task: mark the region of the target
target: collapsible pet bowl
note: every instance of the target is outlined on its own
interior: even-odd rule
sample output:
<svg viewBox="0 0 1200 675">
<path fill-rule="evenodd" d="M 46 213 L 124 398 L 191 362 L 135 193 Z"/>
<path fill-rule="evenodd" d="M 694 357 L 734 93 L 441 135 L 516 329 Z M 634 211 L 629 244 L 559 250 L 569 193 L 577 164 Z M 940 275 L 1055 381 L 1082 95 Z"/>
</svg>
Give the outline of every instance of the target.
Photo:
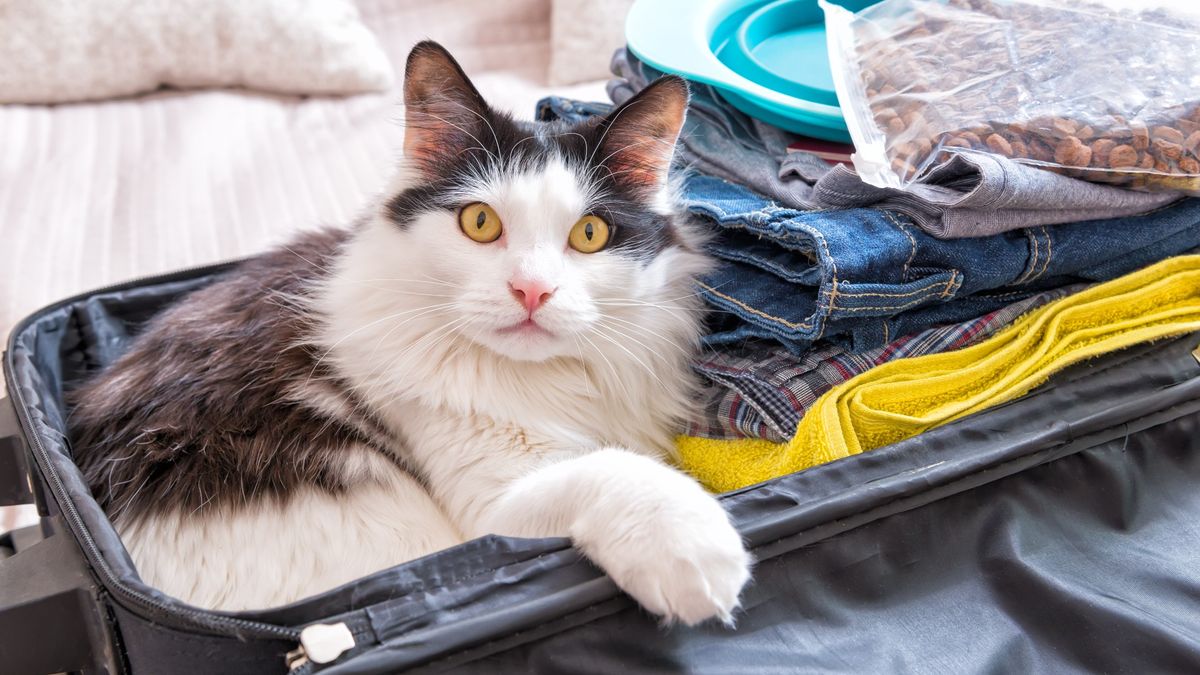
<svg viewBox="0 0 1200 675">
<path fill-rule="evenodd" d="M 747 114 L 798 134 L 834 141 L 851 141 L 834 90 L 825 37 L 824 14 L 815 0 L 637 0 L 629 13 L 626 26 L 627 47 L 642 61 L 659 70 L 715 86 L 729 103 Z M 879 0 L 834 0 L 836 4 L 856 12 L 874 4 Z"/>
</svg>

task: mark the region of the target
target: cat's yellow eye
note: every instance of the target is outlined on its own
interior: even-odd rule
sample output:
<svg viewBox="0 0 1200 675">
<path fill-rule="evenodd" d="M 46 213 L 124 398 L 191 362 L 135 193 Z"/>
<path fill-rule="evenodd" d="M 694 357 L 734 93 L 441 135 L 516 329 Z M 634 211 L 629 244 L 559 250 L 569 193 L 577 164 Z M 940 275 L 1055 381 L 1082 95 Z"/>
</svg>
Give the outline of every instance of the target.
<svg viewBox="0 0 1200 675">
<path fill-rule="evenodd" d="M 459 213 L 460 228 L 471 239 L 480 243 L 490 243 L 496 241 L 501 236 L 503 228 L 500 218 L 490 206 L 484 203 L 472 203 L 463 207 Z"/>
<path fill-rule="evenodd" d="M 568 239 L 569 245 L 576 250 L 583 253 L 594 253 L 600 251 L 608 244 L 610 236 L 610 227 L 603 219 L 593 215 L 588 215 L 580 219 L 571 229 Z"/>
</svg>

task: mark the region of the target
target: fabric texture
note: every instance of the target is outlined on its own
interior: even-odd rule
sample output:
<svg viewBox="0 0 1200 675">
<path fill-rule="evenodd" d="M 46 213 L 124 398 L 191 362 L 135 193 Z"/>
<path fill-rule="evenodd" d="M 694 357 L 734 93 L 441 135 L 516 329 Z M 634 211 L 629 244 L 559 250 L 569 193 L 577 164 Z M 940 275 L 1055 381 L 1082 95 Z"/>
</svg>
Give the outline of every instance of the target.
<svg viewBox="0 0 1200 675">
<path fill-rule="evenodd" d="M 705 389 L 703 410 L 690 424 L 685 435 L 716 439 L 759 438 L 782 444 L 793 436 L 800 419 L 826 391 L 860 373 L 892 360 L 961 349 L 988 338 L 1028 311 L 1087 287 L 1083 285 L 1075 285 L 1035 295 L 963 323 L 936 327 L 895 340 L 883 347 L 860 353 L 851 352 L 832 344 L 821 344 L 798 355 L 781 346 L 754 342 L 742 348 L 703 352 L 692 367 L 712 383 Z"/>
<path fill-rule="evenodd" d="M 374 36 L 360 21 L 357 9 L 351 0 L 156 0 L 133 2 L 126 0 L 11 0 L 0 3 L 0 103 L 57 103 L 118 97 L 154 90 L 162 85 L 180 88 L 236 86 L 275 92 L 311 94 L 341 94 L 384 90 L 392 83 L 392 67 Z"/>
<path fill-rule="evenodd" d="M 899 211 L 908 216 L 925 231 L 938 238 L 955 238 L 988 236 L 1015 229 L 1087 220 L 1113 218 L 1143 213 L 1176 201 L 1183 196 L 1177 192 L 1141 192 L 1080 180 L 1022 164 L 1002 156 L 976 152 L 955 153 L 948 161 L 936 165 L 925 175 L 904 190 L 872 186 L 863 182 L 854 170 L 843 165 L 835 167 L 815 184 L 813 201 L 825 207 L 836 208 L 871 206 Z"/>
<path fill-rule="evenodd" d="M 722 263 L 701 281 L 701 294 L 717 312 L 704 341 L 710 345 L 736 345 L 751 339 L 775 339 L 799 355 L 820 339 L 830 339 L 853 351 L 875 350 L 896 338 L 934 326 L 972 319 L 1039 292 L 1076 283 L 1107 280 L 1200 246 L 1200 199 L 1187 199 L 1149 214 L 1101 221 L 1088 221 L 1005 232 L 991 237 L 942 240 L 928 235 L 900 213 L 875 209 L 803 211 L 786 208 L 742 186 L 696 174 L 685 181 L 683 195 L 687 208 L 710 224 L 717 234 L 706 249 Z"/>
<path fill-rule="evenodd" d="M 783 445 L 761 440 L 722 441 L 685 437 L 678 439 L 681 466 L 713 491 L 728 491 L 901 441 L 947 423 L 1018 398 L 1046 381 L 1051 375 L 1075 363 L 1141 343 L 1200 330 L 1200 254 L 1174 257 L 1133 273 L 1058 300 L 1032 312 L 992 338 L 963 350 L 887 362 L 827 391 L 802 419 L 793 438 Z"/>
<path fill-rule="evenodd" d="M 1087 220 L 1113 218 L 1148 212 L 1182 198 L 1180 193 L 1140 192 L 1082 181 L 1021 164 L 1003 157 L 978 153 L 956 155 L 905 190 L 874 187 L 863 182 L 849 166 L 831 167 L 809 153 L 786 153 L 786 147 L 796 137 L 741 113 L 722 99 L 716 88 L 693 82 L 693 98 L 683 140 L 685 158 L 700 171 L 740 183 L 795 209 L 838 208 L 873 206 L 903 212 L 919 227 L 937 238 L 983 237 L 1009 230 Z M 610 98 L 620 104 L 662 74 L 623 49 L 613 55 L 612 70 L 616 78 L 607 85 Z"/>
</svg>

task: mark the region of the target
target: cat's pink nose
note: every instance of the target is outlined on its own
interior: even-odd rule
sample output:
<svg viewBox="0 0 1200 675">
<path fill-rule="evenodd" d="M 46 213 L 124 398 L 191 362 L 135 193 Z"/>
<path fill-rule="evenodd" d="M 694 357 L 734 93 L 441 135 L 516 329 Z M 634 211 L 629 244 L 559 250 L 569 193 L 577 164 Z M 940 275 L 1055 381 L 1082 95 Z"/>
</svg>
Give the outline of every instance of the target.
<svg viewBox="0 0 1200 675">
<path fill-rule="evenodd" d="M 517 301 L 525 306 L 530 316 L 543 304 L 550 299 L 556 289 L 541 281 L 515 278 L 509 282 L 510 291 Z"/>
</svg>

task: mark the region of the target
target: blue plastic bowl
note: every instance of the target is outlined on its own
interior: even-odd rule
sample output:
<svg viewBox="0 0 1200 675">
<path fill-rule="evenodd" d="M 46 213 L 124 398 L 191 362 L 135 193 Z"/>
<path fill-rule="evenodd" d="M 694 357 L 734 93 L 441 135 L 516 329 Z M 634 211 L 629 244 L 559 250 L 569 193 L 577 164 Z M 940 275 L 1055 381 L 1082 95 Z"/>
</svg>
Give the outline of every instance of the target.
<svg viewBox="0 0 1200 675">
<path fill-rule="evenodd" d="M 729 103 L 747 114 L 795 133 L 845 143 L 851 141 L 838 104 L 830 71 L 824 25 L 824 14 L 815 0 L 637 0 L 629 13 L 626 26 L 627 47 L 641 60 L 659 70 L 716 86 Z M 879 0 L 833 0 L 837 4 L 856 12 L 875 3 Z"/>
</svg>

